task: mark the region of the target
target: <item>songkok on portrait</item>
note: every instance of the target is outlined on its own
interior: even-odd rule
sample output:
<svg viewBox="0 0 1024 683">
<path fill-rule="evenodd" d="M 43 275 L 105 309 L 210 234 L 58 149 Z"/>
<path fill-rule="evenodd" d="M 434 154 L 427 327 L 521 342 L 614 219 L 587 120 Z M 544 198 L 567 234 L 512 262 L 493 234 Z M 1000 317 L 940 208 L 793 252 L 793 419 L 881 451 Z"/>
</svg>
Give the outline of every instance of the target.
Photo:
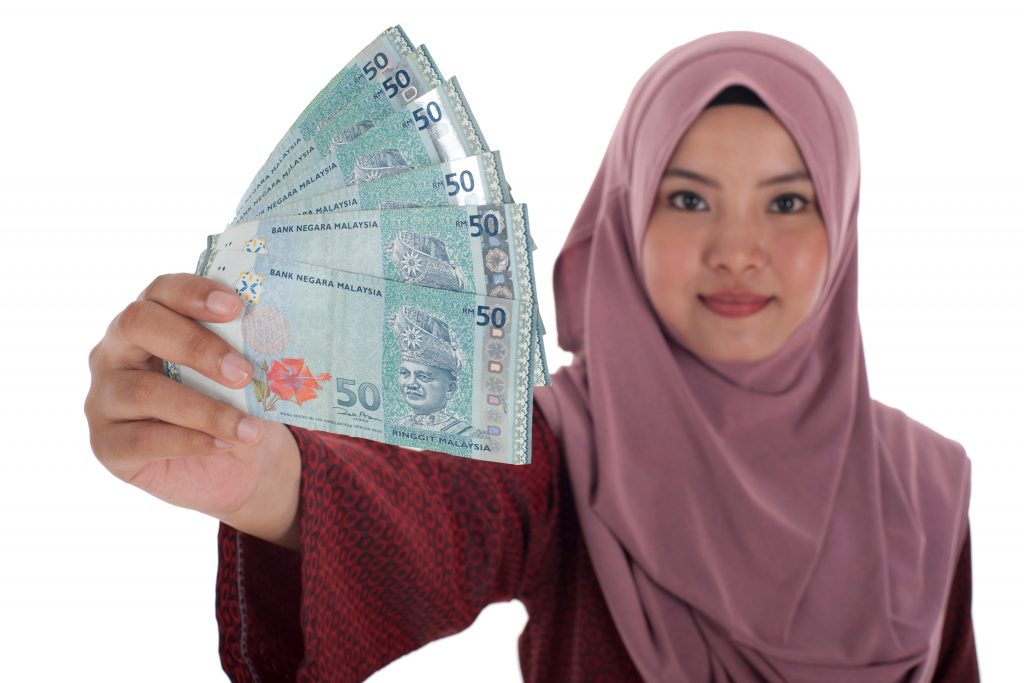
<svg viewBox="0 0 1024 683">
<path fill-rule="evenodd" d="M 431 287 L 460 291 L 465 289 L 467 282 L 462 270 L 452 263 L 445 244 L 437 238 L 410 231 L 400 231 L 389 248 L 388 255 L 398 268 L 401 276 L 404 281 Z"/>
<path fill-rule="evenodd" d="M 464 356 L 454 339 L 446 322 L 420 309 L 405 304 L 399 308 L 392 321 L 392 326 L 401 347 L 403 360 L 448 370 L 456 376 L 460 373 L 464 364 Z"/>
</svg>

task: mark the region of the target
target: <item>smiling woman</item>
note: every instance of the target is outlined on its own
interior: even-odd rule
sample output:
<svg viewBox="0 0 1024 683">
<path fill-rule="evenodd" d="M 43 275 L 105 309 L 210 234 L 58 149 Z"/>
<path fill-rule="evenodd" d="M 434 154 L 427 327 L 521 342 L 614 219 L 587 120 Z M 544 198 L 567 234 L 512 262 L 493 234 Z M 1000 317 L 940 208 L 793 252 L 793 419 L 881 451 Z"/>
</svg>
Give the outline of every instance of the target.
<svg viewBox="0 0 1024 683">
<path fill-rule="evenodd" d="M 969 681 L 978 678 L 969 611 L 968 507 L 971 465 L 962 446 L 870 396 L 857 307 L 857 211 L 860 187 L 860 149 L 853 106 L 835 75 L 810 52 L 786 40 L 757 32 L 733 31 L 708 35 L 666 53 L 636 84 L 584 203 L 556 262 L 554 275 L 559 344 L 575 355 L 535 397 L 562 446 L 583 535 L 610 613 L 639 674 L 648 681 Z M 957 634 L 943 645 L 937 635 Z"/>
</svg>

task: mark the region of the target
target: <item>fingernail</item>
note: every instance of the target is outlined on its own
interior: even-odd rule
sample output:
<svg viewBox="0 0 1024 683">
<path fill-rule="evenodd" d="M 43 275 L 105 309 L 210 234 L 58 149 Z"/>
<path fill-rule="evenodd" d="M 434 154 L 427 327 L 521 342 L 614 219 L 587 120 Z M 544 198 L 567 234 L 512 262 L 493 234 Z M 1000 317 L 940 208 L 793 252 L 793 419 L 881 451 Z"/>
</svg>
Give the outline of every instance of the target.
<svg viewBox="0 0 1024 683">
<path fill-rule="evenodd" d="M 212 312 L 218 315 L 227 315 L 236 310 L 239 301 L 239 297 L 219 290 L 215 290 L 208 295 L 206 306 Z"/>
<path fill-rule="evenodd" d="M 219 438 L 215 438 L 215 447 L 218 449 L 227 449 L 231 448 L 235 445 Z"/>
<path fill-rule="evenodd" d="M 248 373 L 250 367 L 248 362 L 243 357 L 233 352 L 228 354 L 222 359 L 221 366 L 221 372 L 229 382 L 236 384 L 244 380 Z"/>
<path fill-rule="evenodd" d="M 262 430 L 260 425 L 254 418 L 247 417 L 242 419 L 239 423 L 236 431 L 238 438 L 244 442 L 249 443 L 255 442 L 259 437 Z"/>
</svg>

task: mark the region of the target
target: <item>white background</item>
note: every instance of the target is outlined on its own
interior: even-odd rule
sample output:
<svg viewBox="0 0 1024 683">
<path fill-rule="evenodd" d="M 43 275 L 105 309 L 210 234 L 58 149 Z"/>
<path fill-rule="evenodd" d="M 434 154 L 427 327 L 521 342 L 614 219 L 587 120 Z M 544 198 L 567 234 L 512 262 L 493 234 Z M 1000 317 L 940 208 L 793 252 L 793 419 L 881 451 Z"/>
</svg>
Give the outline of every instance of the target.
<svg viewBox="0 0 1024 683">
<path fill-rule="evenodd" d="M 935 2 L 768 3 L 678 2 L 659 6 L 638 0 L 601 10 L 593 2 L 486 5 L 464 2 L 213 3 L 179 0 L 173 3 L 4 3 L 0 12 L 0 121 L 3 140 L 0 186 L 2 333 L 0 384 L 0 651 L 7 680 L 220 681 L 214 601 L 217 521 L 159 501 L 111 476 L 92 456 L 82 405 L 90 381 L 86 356 L 113 317 L 159 273 L 192 270 L 206 235 L 223 229 L 247 183 L 297 114 L 339 68 L 385 27 L 400 22 L 414 41 L 426 43 L 445 75 L 457 75 L 492 148 L 500 150 L 516 199 L 530 206 L 542 316 L 554 332 L 551 265 L 587 191 L 633 83 L 663 52 L 706 33 L 734 29 L 758 30 L 791 39 L 819 56 L 846 86 L 858 117 L 863 165 L 860 219 L 860 310 L 872 394 L 964 445 L 973 462 L 974 618 L 983 677 L 994 682 L 1018 677 L 1024 606 L 1024 508 L 1021 421 L 1024 238 L 1021 89 L 1023 14 L 982 1 L 948 10 Z M 525 623 L 525 610 L 515 603 L 489 606 L 470 629 L 403 658 L 371 680 L 519 681 L 515 639 Z M 566 361 L 550 333 L 545 340 L 553 368 Z"/>
</svg>

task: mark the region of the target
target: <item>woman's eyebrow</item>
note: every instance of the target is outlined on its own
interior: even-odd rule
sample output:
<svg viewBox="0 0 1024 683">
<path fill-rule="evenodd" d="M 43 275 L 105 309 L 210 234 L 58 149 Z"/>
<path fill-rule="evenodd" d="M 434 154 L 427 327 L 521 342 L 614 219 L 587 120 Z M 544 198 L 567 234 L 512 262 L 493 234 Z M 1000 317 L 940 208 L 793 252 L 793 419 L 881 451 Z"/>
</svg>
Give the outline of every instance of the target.
<svg viewBox="0 0 1024 683">
<path fill-rule="evenodd" d="M 721 185 L 715 180 L 691 170 L 682 168 L 669 168 L 665 172 L 663 177 L 674 176 L 688 178 L 705 184 L 721 190 Z M 760 182 L 757 187 L 762 187 L 774 184 L 778 184 L 796 180 L 811 180 L 806 172 L 799 170 L 785 173 Z"/>
</svg>

